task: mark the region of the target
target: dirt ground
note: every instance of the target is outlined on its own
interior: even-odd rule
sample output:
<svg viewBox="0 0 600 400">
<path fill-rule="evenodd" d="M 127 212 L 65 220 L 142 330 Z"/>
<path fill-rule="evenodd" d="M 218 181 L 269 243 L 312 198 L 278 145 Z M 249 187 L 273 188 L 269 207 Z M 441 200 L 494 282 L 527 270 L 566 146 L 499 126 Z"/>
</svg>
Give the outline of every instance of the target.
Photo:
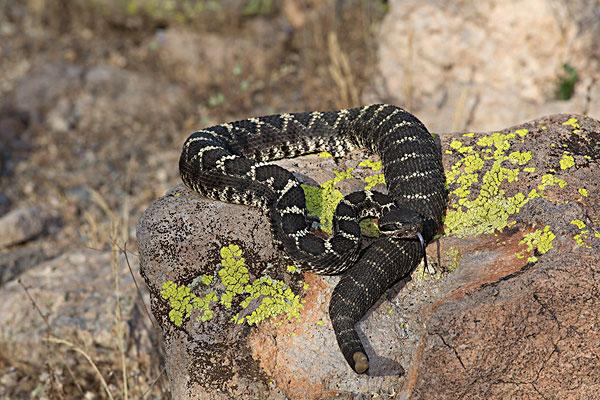
<svg viewBox="0 0 600 400">
<path fill-rule="evenodd" d="M 126 246 L 135 258 L 135 223 L 146 206 L 179 181 L 177 162 L 182 143 L 190 131 L 216 123 L 277 112 L 337 108 L 358 105 L 364 92 L 371 89 L 379 25 L 388 7 L 384 1 L 349 0 L 345 1 L 309 0 L 272 1 L 242 0 L 215 1 L 93 0 L 0 0 L 0 215 L 17 208 L 32 205 L 42 206 L 49 214 L 43 234 L 33 241 L 43 249 L 41 259 L 85 247 L 105 251 Z M 4 344 L 0 349 L 0 398 L 107 398 L 96 372 L 85 360 L 58 374 L 62 366 L 39 360 L 16 360 Z M 116 398 L 166 398 L 167 381 L 160 365 L 134 359 L 120 360 L 116 349 L 104 349 L 108 354 L 98 366 Z M 135 373 L 125 392 L 119 366 L 125 361 Z M 80 357 L 71 351 L 66 359 Z M 158 353 L 148 360 L 160 360 Z"/>
</svg>

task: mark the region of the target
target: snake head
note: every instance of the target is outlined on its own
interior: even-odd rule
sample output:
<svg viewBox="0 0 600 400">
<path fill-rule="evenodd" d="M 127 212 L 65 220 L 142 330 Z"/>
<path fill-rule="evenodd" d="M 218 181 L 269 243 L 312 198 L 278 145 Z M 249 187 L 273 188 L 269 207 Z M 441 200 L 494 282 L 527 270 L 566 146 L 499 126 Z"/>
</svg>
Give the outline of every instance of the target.
<svg viewBox="0 0 600 400">
<path fill-rule="evenodd" d="M 423 219 L 421 215 L 411 209 L 399 207 L 395 207 L 383 215 L 379 220 L 379 230 L 383 236 L 398 238 L 415 238 L 418 233 L 422 232 L 423 226 Z"/>
</svg>

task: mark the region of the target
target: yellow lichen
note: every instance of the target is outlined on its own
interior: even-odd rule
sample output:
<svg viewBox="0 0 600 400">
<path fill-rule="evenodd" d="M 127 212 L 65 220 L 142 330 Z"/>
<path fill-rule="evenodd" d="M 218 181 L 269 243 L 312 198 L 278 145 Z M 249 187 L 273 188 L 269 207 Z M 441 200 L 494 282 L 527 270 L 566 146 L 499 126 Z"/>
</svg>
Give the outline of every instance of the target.
<svg viewBox="0 0 600 400">
<path fill-rule="evenodd" d="M 450 263 L 447 268 L 448 272 L 452 272 L 458 269 L 460 265 L 460 261 L 462 257 L 461 253 L 459 249 L 455 247 L 450 247 L 447 253 L 450 259 Z"/>
<path fill-rule="evenodd" d="M 589 195 L 589 193 L 587 189 L 585 188 L 579 188 L 578 191 L 580 195 L 584 197 L 588 197 Z"/>
<path fill-rule="evenodd" d="M 559 162 L 561 170 L 565 170 L 574 166 L 575 164 L 574 157 L 570 155 L 565 152 L 562 157 L 560 161 Z"/>
<path fill-rule="evenodd" d="M 360 167 L 364 167 L 369 168 L 374 171 L 380 171 L 382 168 L 382 162 L 380 161 L 375 161 L 368 159 L 362 161 L 358 164 Z"/>
<path fill-rule="evenodd" d="M 522 138 L 526 136 L 529 132 L 529 130 L 527 129 L 519 129 L 515 131 L 516 134 Z"/>
<path fill-rule="evenodd" d="M 204 321 L 210 320 L 213 316 L 213 312 L 210 307 L 210 304 L 217 301 L 217 295 L 213 292 L 209 292 L 205 297 L 199 297 L 193 293 L 189 287 L 182 285 L 181 286 L 170 280 L 164 283 L 160 292 L 161 297 L 169 302 L 170 310 L 168 315 L 171 322 L 176 326 L 181 327 L 185 321 L 189 318 L 193 310 L 201 310 L 199 320 Z"/>
<path fill-rule="evenodd" d="M 299 273 L 300 271 L 300 270 L 297 266 L 293 265 L 288 265 L 286 269 L 287 271 L 288 272 L 293 274 L 295 273 Z"/>
<path fill-rule="evenodd" d="M 209 275 L 202 275 L 200 278 L 201 283 L 205 285 L 209 286 L 212 284 L 213 280 L 213 276 Z"/>
<path fill-rule="evenodd" d="M 584 221 L 577 219 L 573 219 L 570 223 L 575 226 L 579 229 L 579 233 L 575 234 L 573 238 L 579 247 L 583 247 L 590 248 L 591 246 L 585 241 L 589 239 L 590 230 L 587 227 Z M 596 236 L 596 233 L 593 235 Z"/>
<path fill-rule="evenodd" d="M 579 129 L 580 127 L 580 126 L 577 119 L 572 117 L 573 118 L 570 118 L 566 121 L 562 123 L 562 125 L 569 126 L 570 126 L 574 129 Z"/>
<path fill-rule="evenodd" d="M 202 297 L 196 296 L 188 286 L 181 286 L 172 281 L 165 282 L 160 293 L 162 298 L 169 302 L 169 319 L 177 326 L 181 326 L 190 316 L 194 310 L 200 310 L 199 320 L 204 322 L 213 318 L 214 313 L 210 306 L 214 303 L 219 303 L 228 309 L 232 308 L 234 299 L 238 298 L 240 310 L 245 310 L 252 302 L 254 309 L 248 315 L 240 316 L 241 312 L 236 314 L 232 319 L 238 323 L 256 324 L 266 319 L 284 314 L 289 318 L 298 317 L 302 306 L 301 298 L 284 282 L 265 276 L 252 280 L 240 247 L 234 244 L 230 244 L 220 249 L 221 263 L 217 275 L 220 280 L 220 285 L 215 285 L 216 290 L 221 286 L 225 288 L 220 298 L 214 290 Z M 208 286 L 213 285 L 213 275 L 200 275 L 199 281 Z M 299 272 L 296 266 L 288 266 L 288 271 L 292 273 Z"/>
<path fill-rule="evenodd" d="M 239 305 L 243 309 L 249 308 L 250 303 L 255 301 L 260 300 L 259 305 L 248 315 L 242 316 L 238 313 L 233 318 L 234 322 L 240 324 L 245 321 L 250 325 L 258 324 L 266 319 L 285 314 L 288 319 L 298 318 L 303 307 L 300 297 L 293 292 L 283 281 L 275 280 L 268 276 L 264 276 L 253 281 L 251 285 L 247 285 L 245 289 L 246 296 Z"/>
<path fill-rule="evenodd" d="M 245 264 L 245 260 L 242 256 L 242 250 L 236 244 L 231 244 L 220 249 L 221 263 L 221 267 L 218 272 L 221 282 L 225 287 L 225 293 L 221 296 L 220 303 L 227 308 L 231 308 L 234 296 L 244 293 L 245 285 L 249 282 L 250 278 L 248 269 Z"/>
<path fill-rule="evenodd" d="M 344 180 L 351 178 L 354 168 L 350 168 L 344 171 L 334 171 L 335 177 L 325 182 L 318 187 L 303 184 L 302 187 L 305 193 L 307 209 L 310 215 L 319 217 L 321 228 L 324 232 L 331 233 L 333 216 L 338 203 L 344 198 L 343 194 L 336 188 L 336 184 Z"/>
<path fill-rule="evenodd" d="M 518 180 L 521 170 L 510 166 L 524 166 L 523 171 L 529 173 L 536 172 L 535 167 L 525 166 L 534 158 L 531 151 L 509 151 L 516 137 L 524 138 L 528 133 L 528 129 L 521 129 L 514 132 L 504 133 L 497 132 L 479 137 L 475 142 L 477 147 L 467 146 L 455 139 L 448 146 L 460 154 L 458 159 L 446 172 L 447 185 L 451 195 L 449 209 L 445 218 L 446 233 L 453 235 L 464 236 L 495 232 L 513 224 L 509 219 L 513 215 L 517 214 L 529 200 L 543 196 L 545 189 L 556 184 L 563 189 L 567 182 L 551 174 L 544 174 L 536 188 L 530 188 L 527 195 L 519 192 L 509 196 L 504 188 L 504 183 L 510 183 Z"/>
<path fill-rule="evenodd" d="M 543 229 L 539 229 L 535 231 L 525 235 L 523 239 L 519 243 L 527 245 L 527 251 L 530 252 L 535 251 L 540 254 L 544 254 L 553 248 L 553 241 L 556 237 L 554 233 L 550 230 L 550 228 L 547 224 Z M 534 255 L 529 257 L 527 261 L 530 262 L 534 262 L 539 259 Z M 523 254 L 521 253 L 517 253 L 517 257 L 522 258 Z"/>
<path fill-rule="evenodd" d="M 455 150 L 458 150 L 462 145 L 462 143 L 458 140 L 452 140 L 450 144 L 450 147 Z"/>
<path fill-rule="evenodd" d="M 493 154 L 484 158 L 494 161 L 491 167 L 481 176 L 485 161 L 478 152 L 474 152 L 466 155 L 455 163 L 447 173 L 447 183 L 454 188 L 451 192 L 458 200 L 450 206 L 445 219 L 446 233 L 462 236 L 490 233 L 502 229 L 507 226 L 509 216 L 515 214 L 529 200 L 521 192 L 508 197 L 501 186 L 504 181 L 511 182 L 517 179 L 520 170 L 503 167 L 503 163 L 508 160 L 520 165 L 527 163 L 532 157 L 530 152 L 516 152 L 506 155 L 506 151 L 511 147 L 509 140 L 516 138 L 514 133 L 503 134 L 499 133 L 494 133 L 477 139 L 477 145 L 484 148 L 494 149 Z M 472 187 L 475 183 L 482 181 L 478 194 L 473 199 L 472 192 Z"/>
<path fill-rule="evenodd" d="M 365 186 L 365 190 L 370 190 L 374 187 L 380 184 L 385 184 L 385 178 L 383 174 L 376 174 L 369 176 L 365 177 L 364 182 L 365 180 L 366 185 Z"/>
</svg>

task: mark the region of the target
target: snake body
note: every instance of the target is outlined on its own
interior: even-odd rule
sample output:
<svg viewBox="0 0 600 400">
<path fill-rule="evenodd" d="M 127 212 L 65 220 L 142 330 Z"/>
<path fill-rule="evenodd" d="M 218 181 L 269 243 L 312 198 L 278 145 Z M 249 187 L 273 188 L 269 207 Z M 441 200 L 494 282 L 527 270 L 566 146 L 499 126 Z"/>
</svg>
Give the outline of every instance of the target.
<svg viewBox="0 0 600 400">
<path fill-rule="evenodd" d="M 188 187 L 211 199 L 260 207 L 269 214 L 275 244 L 305 270 L 321 274 L 343 274 L 333 292 L 329 309 L 331 321 L 341 351 L 350 366 L 358 373 L 364 373 L 370 364 L 354 326 L 390 287 L 413 270 L 423 256 L 424 249 L 417 236 L 428 244 L 440 228 L 447 203 L 447 195 L 440 151 L 424 125 L 413 115 L 394 105 L 376 104 L 369 106 L 325 112 L 288 113 L 252 118 L 214 126 L 192 133 L 184 144 L 179 164 L 182 179 Z M 364 148 L 380 157 L 389 194 L 369 191 L 350 193 L 337 205 L 333 222 L 333 234 L 326 239 L 310 231 L 311 223 L 307 216 L 304 191 L 293 174 L 269 161 L 328 150 L 337 159 L 356 148 Z M 361 250 L 360 218 L 377 216 L 383 235 L 368 247 Z"/>
</svg>

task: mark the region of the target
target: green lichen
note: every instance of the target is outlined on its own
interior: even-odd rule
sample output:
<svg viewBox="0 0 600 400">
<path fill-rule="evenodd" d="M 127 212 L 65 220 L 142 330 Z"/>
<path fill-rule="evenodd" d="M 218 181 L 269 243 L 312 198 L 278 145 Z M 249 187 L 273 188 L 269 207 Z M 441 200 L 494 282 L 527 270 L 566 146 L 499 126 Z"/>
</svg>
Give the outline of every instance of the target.
<svg viewBox="0 0 600 400">
<path fill-rule="evenodd" d="M 385 179 L 383 173 L 376 173 L 376 174 L 368 176 L 364 178 L 365 184 L 365 190 L 370 190 L 374 187 L 380 184 L 385 184 Z M 382 161 L 375 161 L 368 159 L 359 163 L 359 166 L 362 167 L 370 168 L 372 171 L 377 172 L 382 170 Z"/>
<path fill-rule="evenodd" d="M 462 255 L 459 249 L 455 247 L 450 247 L 447 252 L 448 255 L 450 260 L 450 263 L 447 267 L 448 272 L 452 272 L 458 269 L 460 265 L 460 261 L 462 257 Z"/>
<path fill-rule="evenodd" d="M 526 129 L 519 129 L 514 132 L 504 133 L 497 132 L 477 138 L 474 146 L 468 146 L 456 139 L 450 142 L 449 147 L 460 154 L 459 158 L 445 174 L 451 198 L 450 206 L 445 219 L 446 233 L 451 235 L 464 236 L 493 233 L 513 224 L 510 217 L 518 213 L 523 206 L 530 200 L 544 195 L 544 190 L 551 186 L 557 185 L 562 188 L 566 185 L 565 181 L 552 174 L 542 175 L 541 183 L 527 194 L 518 193 L 508 196 L 504 187 L 506 183 L 517 181 L 522 173 L 532 174 L 536 171 L 535 167 L 525 166 L 534 158 L 531 151 L 510 151 L 515 140 L 522 139 L 530 132 Z"/>
<path fill-rule="evenodd" d="M 239 324 L 246 322 L 249 325 L 255 325 L 260 323 L 267 319 L 279 316 L 285 314 L 289 320 L 300 317 L 300 311 L 303 307 L 300 297 L 293 292 L 283 281 L 276 280 L 268 276 L 264 276 L 253 281 L 250 285 L 246 285 L 244 292 L 246 296 L 240 304 L 241 309 L 246 309 L 254 302 L 259 301 L 258 306 L 248 315 L 243 316 L 240 312 L 233 317 L 233 321 Z"/>
<path fill-rule="evenodd" d="M 211 320 L 215 316 L 210 304 L 219 303 L 227 309 L 231 309 L 235 301 L 241 311 L 235 314 L 233 321 L 240 324 L 245 323 L 252 325 L 260 323 L 266 319 L 284 314 L 290 319 L 299 316 L 302 305 L 300 296 L 296 295 L 285 282 L 265 276 L 252 280 L 240 247 L 234 244 L 230 244 L 220 249 L 221 262 L 217 274 L 219 281 L 215 283 L 212 275 L 201 275 L 199 279 L 201 283 L 207 286 L 213 286 L 210 292 L 202 297 L 195 294 L 190 287 L 177 284 L 171 280 L 164 283 L 161 292 L 161 297 L 169 302 L 169 318 L 178 328 L 189 318 L 194 310 L 200 311 L 198 320 L 204 322 Z M 291 266 L 287 270 L 293 273 L 297 272 L 297 267 Z M 216 291 L 221 291 L 220 297 Z"/>
<path fill-rule="evenodd" d="M 296 273 L 300 273 L 300 270 L 297 266 L 293 265 L 288 265 L 286 269 L 287 271 L 288 272 L 293 274 Z"/>
<path fill-rule="evenodd" d="M 221 268 L 218 272 L 221 282 L 225 287 L 225 293 L 221 296 L 220 303 L 227 308 L 231 308 L 233 299 L 240 295 L 244 296 L 239 305 L 244 312 L 252 303 L 257 307 L 248 315 L 242 315 L 238 313 L 233 317 L 233 321 L 239 324 L 246 322 L 250 325 L 258 324 L 266 319 L 284 314 L 290 319 L 299 316 L 302 306 L 300 297 L 294 293 L 283 281 L 276 280 L 268 276 L 263 276 L 250 282 L 250 275 L 240 247 L 233 243 L 220 249 L 221 261 Z"/>
<path fill-rule="evenodd" d="M 526 136 L 529 132 L 529 130 L 527 129 L 518 129 L 514 131 L 518 136 L 522 138 Z"/>
<path fill-rule="evenodd" d="M 370 190 L 374 187 L 380 184 L 385 184 L 385 179 L 383 174 L 376 174 L 369 176 L 365 177 L 364 182 L 365 180 L 366 185 L 365 186 L 365 190 Z"/>
<path fill-rule="evenodd" d="M 205 297 L 199 297 L 193 293 L 189 287 L 182 285 L 178 285 L 174 282 L 169 280 L 164 283 L 160 292 L 161 297 L 169 302 L 170 310 L 168 315 L 171 322 L 176 326 L 181 327 L 183 323 L 191 316 L 192 311 L 197 310 L 201 312 L 198 320 L 207 321 L 213 318 L 213 312 L 209 305 L 217 300 L 217 295 L 213 292 L 209 292 Z"/>
<path fill-rule="evenodd" d="M 335 177 L 323 183 L 317 187 L 304 184 L 301 185 L 305 193 L 307 209 L 310 215 L 318 217 L 320 222 L 320 228 L 325 232 L 331 234 L 332 230 L 332 222 L 334 213 L 337 206 L 344 196 L 341 191 L 337 189 L 337 185 L 341 182 L 348 179 L 357 178 L 354 174 L 356 168 L 347 168 L 349 169 L 338 171 L 334 171 Z M 369 190 L 379 184 L 385 184 L 385 179 L 383 173 L 377 173 L 364 178 L 365 186 L 365 190 Z M 359 163 L 359 166 L 368 168 L 372 171 L 376 172 L 382 170 L 382 165 L 381 161 L 373 161 L 368 159 Z"/>
<path fill-rule="evenodd" d="M 485 233 L 491 233 L 507 226 L 509 217 L 517 213 L 528 200 L 524 194 L 518 193 L 512 196 L 507 196 L 501 185 L 505 182 L 512 182 L 516 180 L 519 174 L 519 169 L 506 168 L 503 162 L 508 161 L 513 164 L 524 165 L 532 158 L 531 152 L 513 152 L 508 155 L 506 153 L 511 147 L 511 140 L 515 138 L 515 133 L 502 134 L 494 133 L 477 139 L 477 151 L 469 146 L 458 146 L 457 141 L 449 145 L 457 150 L 464 148 L 469 149 L 462 153 L 463 157 L 456 162 L 447 173 L 447 182 L 456 201 L 452 203 L 446 217 L 446 233 L 459 236 L 475 235 Z M 478 193 L 473 195 L 472 190 L 473 184 L 481 182 Z M 490 168 L 483 172 L 486 160 L 491 160 L 492 164 Z"/>
<path fill-rule="evenodd" d="M 307 207 L 309 214 L 319 217 L 321 228 L 324 232 L 331 233 L 333 216 L 338 203 L 342 200 L 344 196 L 336 187 L 339 182 L 351 178 L 354 168 L 350 168 L 344 171 L 334 171 L 335 177 L 325 182 L 318 187 L 303 184 L 302 187 L 305 193 Z"/>
<path fill-rule="evenodd" d="M 529 151 L 522 152 L 520 151 L 515 151 L 510 153 L 508 157 L 509 161 L 513 164 L 524 165 L 528 163 L 532 158 L 532 153 Z"/>
<path fill-rule="evenodd" d="M 367 159 L 362 161 L 358 164 L 360 167 L 364 167 L 369 168 L 374 171 L 380 171 L 382 168 L 382 162 L 380 161 L 374 161 L 370 159 Z"/>
<path fill-rule="evenodd" d="M 203 285 L 209 286 L 212 284 L 214 277 L 210 275 L 208 275 L 204 274 L 206 275 L 201 275 L 200 280 Z"/>
<path fill-rule="evenodd" d="M 227 308 L 231 308 L 233 298 L 237 295 L 244 293 L 245 285 L 249 282 L 250 278 L 249 271 L 245 264 L 245 260 L 242 256 L 242 251 L 237 245 L 231 244 L 220 249 L 221 263 L 221 269 L 217 272 L 221 282 L 225 287 L 225 292 L 220 299 L 220 303 Z"/>
<path fill-rule="evenodd" d="M 559 163 L 562 170 L 565 170 L 574 166 L 575 164 L 574 157 L 565 152 L 562 157 Z"/>
<path fill-rule="evenodd" d="M 580 126 L 578 122 L 577 118 L 571 117 L 573 118 L 570 118 L 566 121 L 562 123 L 562 125 L 567 126 L 571 126 L 574 130 L 579 129 L 580 129 Z"/>
<path fill-rule="evenodd" d="M 581 247 L 590 248 L 591 246 L 586 242 L 589 238 L 590 231 L 584 221 L 577 219 L 573 219 L 570 223 L 575 226 L 579 229 L 579 233 L 575 234 L 573 238 L 578 246 Z M 595 232 L 594 236 L 597 237 L 596 234 Z"/>
<path fill-rule="evenodd" d="M 538 190 L 542 192 L 549 187 L 557 185 L 561 188 L 565 187 L 567 183 L 565 180 L 558 178 L 555 175 L 551 174 L 544 174 L 542 177 L 541 182 L 537 187 Z"/>
<path fill-rule="evenodd" d="M 527 252 L 535 252 L 540 255 L 546 253 L 553 248 L 553 241 L 556 237 L 554 233 L 549 229 L 551 228 L 547 225 L 542 229 L 538 229 L 535 231 L 525 235 L 523 239 L 519 243 L 527 246 Z M 539 259 L 534 255 L 528 258 L 527 262 L 535 262 Z M 517 253 L 517 257 L 521 258 L 525 256 L 521 253 Z"/>
</svg>

